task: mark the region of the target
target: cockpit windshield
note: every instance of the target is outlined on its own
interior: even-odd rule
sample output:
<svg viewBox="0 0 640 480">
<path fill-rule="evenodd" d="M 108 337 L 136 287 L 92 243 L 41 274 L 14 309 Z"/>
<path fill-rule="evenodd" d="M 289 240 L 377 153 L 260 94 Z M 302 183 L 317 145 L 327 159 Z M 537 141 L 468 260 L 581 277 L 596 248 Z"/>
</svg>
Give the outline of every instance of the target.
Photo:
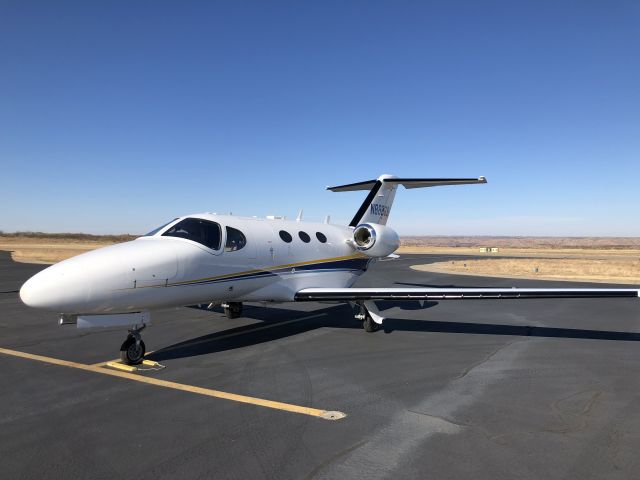
<svg viewBox="0 0 640 480">
<path fill-rule="evenodd" d="M 171 223 L 175 221 L 178 218 L 174 218 L 174 219 L 152 230 L 144 235 L 142 236 L 152 236 L 154 235 Z"/>
<path fill-rule="evenodd" d="M 211 221 L 197 218 L 186 218 L 176 224 L 163 233 L 162 236 L 169 236 L 182 238 L 197 242 L 213 250 L 219 250 L 221 245 L 221 228 L 219 224 Z"/>
</svg>

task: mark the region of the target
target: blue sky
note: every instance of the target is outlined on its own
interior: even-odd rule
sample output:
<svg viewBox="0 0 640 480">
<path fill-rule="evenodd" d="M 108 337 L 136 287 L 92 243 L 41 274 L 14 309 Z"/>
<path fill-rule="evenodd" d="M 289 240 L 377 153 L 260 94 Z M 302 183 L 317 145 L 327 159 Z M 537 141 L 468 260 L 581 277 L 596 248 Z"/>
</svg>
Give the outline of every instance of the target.
<svg viewBox="0 0 640 480">
<path fill-rule="evenodd" d="M 388 223 L 402 234 L 603 235 L 640 235 L 638 183 L 640 156 L 640 3 L 583 1 L 304 2 L 4 1 L 0 5 L 0 229 L 106 233 L 141 233 L 176 216 L 201 211 L 254 215 L 283 214 L 292 217 L 303 207 L 306 219 L 319 219 L 330 213 L 334 222 L 349 222 L 365 192 L 329 193 L 324 186 L 371 179 L 383 173 L 417 177 L 487 176 L 489 184 L 400 191 Z"/>
</svg>

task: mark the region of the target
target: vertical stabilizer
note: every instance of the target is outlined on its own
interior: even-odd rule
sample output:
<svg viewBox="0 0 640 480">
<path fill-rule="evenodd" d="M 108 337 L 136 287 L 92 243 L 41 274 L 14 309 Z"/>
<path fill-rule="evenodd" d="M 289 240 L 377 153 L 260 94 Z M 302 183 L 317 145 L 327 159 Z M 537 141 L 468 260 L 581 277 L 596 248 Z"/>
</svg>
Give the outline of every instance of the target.
<svg viewBox="0 0 640 480">
<path fill-rule="evenodd" d="M 349 225 L 354 227 L 362 223 L 374 223 L 386 225 L 387 221 L 395 196 L 397 188 L 397 184 L 389 183 L 385 180 L 395 178 L 391 175 L 381 175 L 378 179 L 358 211 L 357 211 Z"/>
</svg>

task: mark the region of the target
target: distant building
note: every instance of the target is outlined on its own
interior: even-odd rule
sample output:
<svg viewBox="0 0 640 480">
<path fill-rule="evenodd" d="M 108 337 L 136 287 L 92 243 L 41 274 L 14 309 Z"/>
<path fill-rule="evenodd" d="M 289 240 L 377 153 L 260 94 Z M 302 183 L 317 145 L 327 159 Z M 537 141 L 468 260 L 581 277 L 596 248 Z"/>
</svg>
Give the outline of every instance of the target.
<svg viewBox="0 0 640 480">
<path fill-rule="evenodd" d="M 499 252 L 499 248 L 497 247 L 481 247 L 480 250 L 481 253 L 497 253 Z"/>
</svg>

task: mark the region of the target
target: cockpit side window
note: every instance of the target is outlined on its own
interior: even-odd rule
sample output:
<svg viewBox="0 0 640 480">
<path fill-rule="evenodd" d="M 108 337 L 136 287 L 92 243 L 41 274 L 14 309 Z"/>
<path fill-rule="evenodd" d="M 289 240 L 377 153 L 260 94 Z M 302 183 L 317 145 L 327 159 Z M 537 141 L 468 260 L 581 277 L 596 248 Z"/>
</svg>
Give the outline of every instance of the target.
<svg viewBox="0 0 640 480">
<path fill-rule="evenodd" d="M 156 228 L 149 232 L 142 236 L 152 236 L 154 235 L 171 223 L 175 221 L 178 218 L 174 218 L 174 219 Z"/>
<path fill-rule="evenodd" d="M 219 250 L 221 242 L 221 228 L 219 224 L 211 221 L 195 218 L 186 218 L 175 225 L 166 231 L 162 236 L 169 236 L 182 238 L 194 241 L 214 250 Z"/>
<path fill-rule="evenodd" d="M 232 227 L 226 226 L 226 237 L 225 252 L 229 252 L 236 251 L 241 249 L 245 246 L 247 241 L 245 235 L 239 230 Z"/>
</svg>

